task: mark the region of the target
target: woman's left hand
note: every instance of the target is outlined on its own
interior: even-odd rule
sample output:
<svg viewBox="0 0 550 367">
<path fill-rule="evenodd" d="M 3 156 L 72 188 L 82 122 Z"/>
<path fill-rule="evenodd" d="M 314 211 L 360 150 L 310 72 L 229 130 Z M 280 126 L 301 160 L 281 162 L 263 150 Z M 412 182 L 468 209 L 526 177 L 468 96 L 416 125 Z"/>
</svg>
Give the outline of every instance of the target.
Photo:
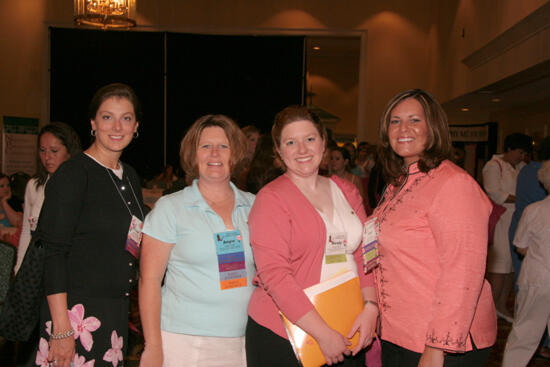
<svg viewBox="0 0 550 367">
<path fill-rule="evenodd" d="M 358 353 L 364 348 L 371 344 L 373 340 L 375 334 L 379 312 L 377 306 L 371 303 L 367 303 L 364 308 L 362 312 L 358 315 L 353 324 L 351 329 L 347 336 L 348 339 L 352 338 L 355 333 L 359 330 L 359 339 L 358 343 L 352 350 L 352 355 L 354 356 Z"/>
<path fill-rule="evenodd" d="M 443 367 L 444 363 L 444 352 L 443 350 L 426 346 L 424 352 L 421 357 L 419 362 L 418 367 Z"/>
</svg>

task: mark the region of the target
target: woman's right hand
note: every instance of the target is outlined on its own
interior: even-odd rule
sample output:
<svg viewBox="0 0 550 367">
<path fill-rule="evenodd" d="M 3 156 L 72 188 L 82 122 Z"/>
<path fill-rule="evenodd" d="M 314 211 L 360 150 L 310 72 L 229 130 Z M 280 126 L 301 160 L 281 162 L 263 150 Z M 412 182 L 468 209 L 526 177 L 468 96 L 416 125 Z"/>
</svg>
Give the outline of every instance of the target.
<svg viewBox="0 0 550 367">
<path fill-rule="evenodd" d="M 157 367 L 162 366 L 163 362 L 163 354 L 161 346 L 146 346 L 141 356 L 139 367 Z"/>
<path fill-rule="evenodd" d="M 75 351 L 75 341 L 72 335 L 62 339 L 50 339 L 49 346 L 48 361 L 52 362 L 54 367 L 69 367 L 73 359 Z"/>
<path fill-rule="evenodd" d="M 352 344 L 349 340 L 335 330 L 328 327 L 327 331 L 317 338 L 317 341 L 326 360 L 326 364 L 329 365 L 336 364 L 343 361 L 345 356 L 351 355 L 351 351 L 347 348 Z"/>
</svg>

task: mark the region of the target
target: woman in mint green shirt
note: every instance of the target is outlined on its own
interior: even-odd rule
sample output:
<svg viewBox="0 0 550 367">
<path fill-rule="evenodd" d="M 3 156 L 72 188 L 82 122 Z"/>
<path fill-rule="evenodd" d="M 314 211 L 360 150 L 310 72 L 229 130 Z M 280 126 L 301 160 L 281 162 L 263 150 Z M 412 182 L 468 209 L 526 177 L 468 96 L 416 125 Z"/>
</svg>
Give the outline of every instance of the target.
<svg viewBox="0 0 550 367">
<path fill-rule="evenodd" d="M 244 335 L 247 318 L 247 304 L 252 291 L 252 281 L 255 271 L 249 240 L 247 218 L 254 199 L 253 195 L 239 190 L 230 181 L 232 174 L 245 156 L 246 144 L 244 135 L 232 120 L 222 115 L 207 115 L 197 120 L 182 141 L 180 155 L 186 174 L 194 180 L 191 186 L 160 199 L 145 220 L 141 259 L 140 296 L 140 309 L 146 344 L 139 366 L 246 366 L 244 350 Z"/>
</svg>

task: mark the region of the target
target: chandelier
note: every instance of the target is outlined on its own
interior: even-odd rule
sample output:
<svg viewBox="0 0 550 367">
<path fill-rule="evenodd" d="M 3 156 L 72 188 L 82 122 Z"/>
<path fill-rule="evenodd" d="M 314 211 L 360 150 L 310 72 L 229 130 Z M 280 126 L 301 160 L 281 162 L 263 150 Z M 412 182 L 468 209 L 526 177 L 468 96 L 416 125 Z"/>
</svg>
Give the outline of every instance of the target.
<svg viewBox="0 0 550 367">
<path fill-rule="evenodd" d="M 136 0 L 74 0 L 74 20 L 77 25 L 87 25 L 96 27 L 100 27 L 104 29 L 111 28 L 126 28 L 136 26 Z"/>
</svg>

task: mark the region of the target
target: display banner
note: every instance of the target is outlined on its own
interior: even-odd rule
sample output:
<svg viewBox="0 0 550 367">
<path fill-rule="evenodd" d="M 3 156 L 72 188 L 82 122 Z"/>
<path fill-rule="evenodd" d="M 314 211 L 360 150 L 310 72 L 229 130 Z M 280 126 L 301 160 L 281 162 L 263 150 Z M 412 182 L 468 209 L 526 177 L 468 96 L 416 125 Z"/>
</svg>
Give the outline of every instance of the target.
<svg viewBox="0 0 550 367">
<path fill-rule="evenodd" d="M 488 123 L 483 125 L 450 125 L 450 131 L 451 137 L 453 142 L 487 142 L 489 137 L 489 127 Z"/>
<path fill-rule="evenodd" d="M 25 118 L 21 117 L 3 116 L 3 123 L 2 146 L 2 172 L 8 175 L 18 172 L 24 172 L 30 175 L 34 175 L 36 170 L 37 142 L 39 119 L 35 118 Z"/>
</svg>

